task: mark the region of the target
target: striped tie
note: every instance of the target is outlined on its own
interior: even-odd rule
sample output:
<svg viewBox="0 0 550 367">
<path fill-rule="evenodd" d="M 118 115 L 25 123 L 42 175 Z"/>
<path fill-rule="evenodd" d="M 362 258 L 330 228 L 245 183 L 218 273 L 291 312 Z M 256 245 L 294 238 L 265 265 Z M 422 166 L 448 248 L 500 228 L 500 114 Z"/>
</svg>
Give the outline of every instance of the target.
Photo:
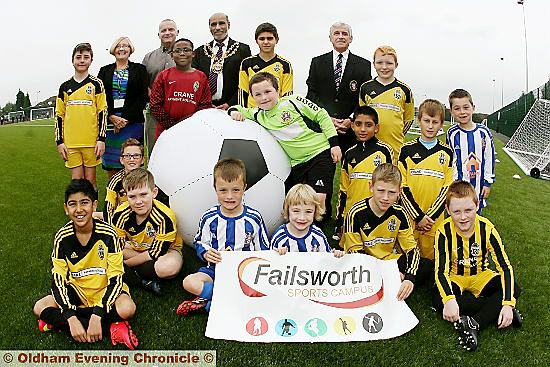
<svg viewBox="0 0 550 367">
<path fill-rule="evenodd" d="M 343 55 L 341 54 L 339 54 L 337 58 L 337 60 L 334 71 L 334 74 L 336 89 L 338 91 L 341 81 L 342 77 L 342 61 Z"/>
<path fill-rule="evenodd" d="M 218 73 L 214 72 L 211 69 L 208 77 L 209 85 L 212 97 L 217 91 L 217 83 Z M 218 48 L 217 53 L 214 59 L 216 61 L 217 61 L 221 60 L 223 43 L 215 43 Z"/>
</svg>

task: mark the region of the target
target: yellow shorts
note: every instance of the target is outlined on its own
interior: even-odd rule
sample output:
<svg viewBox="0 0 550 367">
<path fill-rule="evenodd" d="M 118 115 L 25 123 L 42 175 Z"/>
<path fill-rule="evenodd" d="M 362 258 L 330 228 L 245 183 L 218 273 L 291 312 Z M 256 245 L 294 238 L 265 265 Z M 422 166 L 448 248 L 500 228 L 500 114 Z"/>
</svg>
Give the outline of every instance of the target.
<svg viewBox="0 0 550 367">
<path fill-rule="evenodd" d="M 484 288 L 495 276 L 499 276 L 499 274 L 493 270 L 487 269 L 476 275 L 464 276 L 456 275 L 451 273 L 449 276 L 451 281 L 459 286 L 462 292 L 467 291 L 471 292 L 475 297 L 479 297 L 480 293 Z"/>
<path fill-rule="evenodd" d="M 96 156 L 94 147 L 85 147 L 81 148 L 67 148 L 68 153 L 67 156 L 68 160 L 65 162 L 65 166 L 70 169 L 75 168 L 80 166 L 89 167 L 95 167 L 101 163 L 101 159 Z"/>
</svg>

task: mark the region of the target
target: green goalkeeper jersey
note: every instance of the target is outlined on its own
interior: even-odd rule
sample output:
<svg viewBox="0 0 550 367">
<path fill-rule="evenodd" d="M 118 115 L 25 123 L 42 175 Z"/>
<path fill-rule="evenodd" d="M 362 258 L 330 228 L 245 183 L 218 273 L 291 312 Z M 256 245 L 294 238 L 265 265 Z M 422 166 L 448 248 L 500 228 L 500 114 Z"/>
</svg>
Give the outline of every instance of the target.
<svg viewBox="0 0 550 367">
<path fill-rule="evenodd" d="M 257 108 L 246 108 L 238 105 L 230 108 L 227 112 L 237 111 L 241 113 L 248 119 L 256 121 L 270 132 L 277 140 L 290 159 L 292 167 L 308 161 L 315 156 L 331 147 L 338 146 L 337 132 L 328 113 L 322 108 L 303 97 L 298 95 L 289 95 L 281 98 L 275 106 L 267 111 Z"/>
</svg>

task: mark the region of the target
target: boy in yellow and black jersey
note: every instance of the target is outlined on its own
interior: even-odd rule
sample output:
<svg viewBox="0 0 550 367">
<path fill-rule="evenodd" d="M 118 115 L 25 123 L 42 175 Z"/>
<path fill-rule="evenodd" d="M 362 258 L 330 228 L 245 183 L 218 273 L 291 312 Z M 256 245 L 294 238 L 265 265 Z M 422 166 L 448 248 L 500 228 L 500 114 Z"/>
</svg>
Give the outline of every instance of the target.
<svg viewBox="0 0 550 367">
<path fill-rule="evenodd" d="M 378 131 L 378 116 L 376 110 L 368 106 L 359 106 L 354 112 L 351 125 L 356 137 L 357 143 L 345 152 L 342 162 L 336 224 L 334 239 L 340 239 L 340 236 L 345 217 L 353 204 L 366 198 L 371 196 L 371 192 L 369 186 L 374 169 L 381 164 L 393 161 L 392 152 L 391 147 L 376 138 L 375 135 Z"/>
<path fill-rule="evenodd" d="M 389 163 L 383 163 L 374 170 L 370 186 L 372 196 L 356 203 L 351 207 L 345 220 L 343 238 L 345 252 L 352 253 L 364 253 L 383 260 L 390 260 L 397 259 L 398 268 L 401 274 L 402 284 L 398 293 L 398 300 L 406 299 L 412 292 L 415 284 L 423 283 L 433 270 L 429 261 L 420 257 L 418 248 L 413 236 L 413 232 L 406 215 L 400 206 L 394 205 L 398 198 L 400 192 L 401 176 L 397 167 Z"/>
<path fill-rule="evenodd" d="M 402 147 L 398 162 L 398 166 L 403 177 L 401 203 L 410 220 L 415 223 L 414 235 L 419 247 L 421 256 L 433 260 L 434 256 L 434 241 L 435 231 L 444 219 L 444 205 L 447 188 L 453 182 L 452 149 L 437 139 L 437 135 L 443 124 L 445 109 L 441 103 L 435 100 L 427 99 L 419 106 L 418 119 L 421 131 L 421 137 L 407 143 Z"/>
<path fill-rule="evenodd" d="M 125 280 L 131 285 L 138 285 L 160 296 L 160 286 L 157 280 L 174 278 L 181 269 L 183 262 L 181 253 L 183 241 L 177 230 L 176 218 L 173 212 L 169 207 L 154 199 L 158 193 L 152 174 L 143 168 L 137 168 L 126 174 L 123 180 L 123 186 L 126 193 L 127 201 L 118 207 L 113 215 L 112 222 L 118 235 L 125 242 L 124 249 Z"/>
<path fill-rule="evenodd" d="M 456 181 L 449 186 L 446 197 L 446 208 L 450 216 L 437 228 L 435 248 L 435 272 L 436 286 L 433 300 L 435 308 L 442 312 L 444 319 L 453 323 L 458 332 L 460 342 L 466 350 L 475 350 L 478 345 L 478 334 L 481 329 L 496 323 L 499 329 L 511 326 L 520 327 L 522 323 L 522 316 L 515 308 L 520 289 L 514 278 L 514 271 L 506 253 L 501 239 L 494 225 L 487 219 L 476 214 L 479 206 L 479 200 L 473 185 L 464 181 Z M 490 270 L 489 257 L 493 259 L 497 271 Z"/>
<path fill-rule="evenodd" d="M 107 106 L 105 91 L 101 80 L 94 76 L 89 74 L 88 70 L 93 58 L 93 53 L 89 43 L 81 43 L 74 48 L 72 55 L 73 65 L 75 69 L 75 75 L 60 86 L 56 102 L 55 138 L 58 152 L 65 162 L 65 166 L 71 170 L 72 179 L 87 178 L 96 188 L 96 168 L 105 149 Z"/>
<path fill-rule="evenodd" d="M 103 214 L 103 219 L 109 223 L 112 223 L 112 217 L 117 207 L 126 201 L 126 193 L 123 187 L 123 179 L 127 173 L 142 166 L 144 161 L 144 147 L 137 139 L 131 138 L 125 141 L 122 146 L 121 149 L 120 161 L 124 168 L 115 174 L 110 178 L 106 188 L 105 204 Z"/>
<path fill-rule="evenodd" d="M 378 113 L 380 124 L 380 129 L 377 135 L 378 139 L 383 141 L 391 146 L 393 150 L 394 164 L 396 162 L 403 144 L 405 135 L 413 123 L 414 117 L 414 102 L 412 93 L 409 86 L 395 78 L 394 72 L 398 65 L 397 60 L 396 52 L 392 47 L 386 46 L 380 46 L 375 50 L 373 61 L 374 67 L 377 73 L 377 77 L 362 84 L 360 88 L 359 97 L 359 105 L 362 106 L 366 105 L 374 108 Z"/>
<path fill-rule="evenodd" d="M 120 322 L 133 316 L 135 312 L 135 305 L 129 294 L 128 287 L 123 282 L 123 256 L 121 243 L 112 227 L 99 219 L 93 219 L 92 214 L 97 206 L 94 189 L 91 183 L 83 178 L 71 182 L 65 193 L 65 211 L 71 221 L 61 228 L 55 236 L 52 254 L 52 293 L 36 302 L 34 312 L 39 318 L 39 331 L 46 331 L 52 328 L 69 331 L 74 339 L 79 342 L 94 342 L 101 339 L 109 329 L 113 343 L 122 342 L 132 349 L 137 345 L 137 338 L 133 334 L 127 322 Z"/>
<path fill-rule="evenodd" d="M 279 39 L 276 27 L 270 23 L 262 23 L 257 28 L 255 32 L 255 39 L 260 49 L 258 54 L 245 58 L 241 63 L 239 75 L 238 98 L 238 104 L 244 107 L 252 108 L 258 106 L 249 93 L 249 83 L 252 76 L 259 72 L 267 72 L 275 76 L 278 81 L 278 91 L 279 97 L 284 97 L 293 93 L 293 71 L 290 62 L 275 53 L 275 46 Z"/>
</svg>

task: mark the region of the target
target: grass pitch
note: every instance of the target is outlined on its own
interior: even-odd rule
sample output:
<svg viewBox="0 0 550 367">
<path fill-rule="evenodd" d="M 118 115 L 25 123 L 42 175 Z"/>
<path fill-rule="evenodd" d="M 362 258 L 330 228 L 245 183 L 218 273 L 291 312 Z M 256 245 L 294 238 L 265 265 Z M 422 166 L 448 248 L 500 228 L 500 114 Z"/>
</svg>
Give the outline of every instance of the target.
<svg viewBox="0 0 550 367">
<path fill-rule="evenodd" d="M 550 217 L 550 182 L 526 177 L 502 150 L 502 142 L 496 141 L 498 155 L 497 180 L 492 189 L 489 206 L 483 213 L 494 222 L 502 237 L 523 291 L 517 305 L 525 317 L 524 328 L 500 331 L 493 328 L 481 332 L 479 351 L 472 353 L 463 351 L 459 346 L 452 326 L 431 310 L 431 295 L 428 289 L 417 289 L 407 302 L 420 320 L 419 325 L 406 335 L 390 340 L 367 342 L 302 344 L 286 343 L 261 344 L 214 340 L 204 337 L 206 315 L 184 318 L 176 317 L 174 310 L 182 299 L 192 297 L 181 290 L 181 278 L 197 269 L 198 263 L 190 249 L 185 249 L 183 271 L 178 278 L 163 284 L 164 297 L 157 298 L 136 288 L 132 293 L 139 310 L 132 324 L 140 340 L 140 349 L 216 349 L 219 366 L 322 366 L 333 365 L 350 366 L 361 365 L 452 366 L 541 366 L 550 364 L 548 346 L 550 321 L 548 280 L 550 272 L 550 250 L 548 244 L 548 221 Z M 32 310 L 34 302 L 50 291 L 50 257 L 53 235 L 67 220 L 62 209 L 63 191 L 71 176 L 56 153 L 52 121 L 0 126 L 0 154 L 3 170 L 0 180 L 0 218 L 2 225 L 0 240 L 0 301 L 1 349 L 113 349 L 108 339 L 94 344 L 77 344 L 66 335 L 57 333 L 43 334 L 38 332 Z M 98 186 L 105 187 L 105 174 L 98 170 Z M 522 176 L 520 180 L 511 178 L 516 172 Z"/>
</svg>

